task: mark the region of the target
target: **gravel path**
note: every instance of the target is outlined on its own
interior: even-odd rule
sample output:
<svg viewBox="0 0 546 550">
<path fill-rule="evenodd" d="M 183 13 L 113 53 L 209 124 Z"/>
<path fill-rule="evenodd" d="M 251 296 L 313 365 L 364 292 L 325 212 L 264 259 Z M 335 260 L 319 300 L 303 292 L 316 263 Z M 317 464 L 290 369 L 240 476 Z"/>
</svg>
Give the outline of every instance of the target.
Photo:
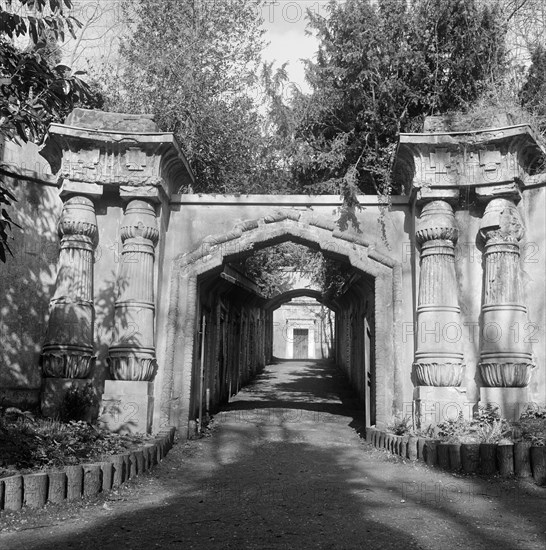
<svg viewBox="0 0 546 550">
<path fill-rule="evenodd" d="M 120 490 L 76 504 L 48 506 L 43 510 L 0 514 L 0 550 L 116 549 L 120 548 L 233 549 L 391 549 L 544 549 L 546 544 L 546 490 L 527 482 L 454 475 L 407 462 L 369 447 L 358 435 L 363 419 L 341 373 L 324 362 L 290 361 L 271 365 L 254 383 L 241 392 L 215 419 L 206 437 L 175 446 L 163 463 L 151 473 L 130 482 Z"/>
</svg>

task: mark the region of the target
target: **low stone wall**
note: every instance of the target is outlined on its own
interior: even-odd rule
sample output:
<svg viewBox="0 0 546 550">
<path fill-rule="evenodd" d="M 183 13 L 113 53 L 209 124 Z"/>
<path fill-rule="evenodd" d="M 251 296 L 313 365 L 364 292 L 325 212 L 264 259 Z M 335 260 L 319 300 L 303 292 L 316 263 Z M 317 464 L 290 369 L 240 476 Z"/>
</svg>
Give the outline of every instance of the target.
<svg viewBox="0 0 546 550">
<path fill-rule="evenodd" d="M 109 491 L 121 485 L 130 479 L 142 474 L 157 465 L 167 454 L 174 444 L 175 428 L 171 428 L 167 431 L 160 432 L 153 443 L 145 444 L 142 448 L 117 455 L 108 456 L 105 461 L 88 464 L 69 466 L 57 471 L 47 471 L 21 475 L 17 474 L 0 480 L 0 510 L 19 511 L 22 507 L 39 508 L 49 502 L 56 503 L 71 501 Z"/>
<path fill-rule="evenodd" d="M 414 436 L 401 436 L 369 427 L 366 431 L 366 441 L 375 447 L 414 461 L 420 460 L 430 466 L 454 472 L 462 472 L 467 474 L 498 475 L 505 477 L 513 475 L 522 478 L 528 478 L 533 477 L 537 485 L 546 485 L 546 446 L 532 446 L 530 442 L 520 442 L 513 444 L 479 443 L 451 444 L 438 440 Z"/>
</svg>

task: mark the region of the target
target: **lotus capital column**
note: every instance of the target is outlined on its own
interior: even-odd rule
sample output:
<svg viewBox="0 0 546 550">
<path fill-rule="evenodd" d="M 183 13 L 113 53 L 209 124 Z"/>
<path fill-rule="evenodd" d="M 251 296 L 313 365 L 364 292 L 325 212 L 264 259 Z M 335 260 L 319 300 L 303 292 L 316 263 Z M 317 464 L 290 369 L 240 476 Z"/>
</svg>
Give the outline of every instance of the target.
<svg viewBox="0 0 546 550">
<path fill-rule="evenodd" d="M 45 376 L 49 378 L 82 379 L 88 378 L 95 362 L 94 349 L 94 321 L 95 315 L 93 291 L 94 251 L 98 243 L 98 234 L 94 203 L 88 197 L 77 195 L 68 199 L 64 204 L 58 226 L 58 231 L 61 241 L 55 292 L 50 304 L 50 313 L 46 338 L 42 352 L 42 368 Z"/>
<path fill-rule="evenodd" d="M 451 205 L 442 199 L 426 203 L 417 222 L 416 239 L 421 248 L 420 253 L 420 272 L 417 317 L 417 346 L 413 368 L 416 386 L 452 387 L 461 385 L 464 375 L 463 357 L 460 339 L 461 330 L 460 319 L 460 310 L 457 297 L 457 284 L 455 266 L 455 252 L 454 248 L 458 238 L 458 230 Z"/>
<path fill-rule="evenodd" d="M 513 200 L 506 198 L 494 198 L 488 204 L 481 222 L 480 235 L 484 242 L 484 292 L 482 304 L 482 332 L 479 369 L 485 387 L 526 387 L 530 380 L 533 366 L 531 345 L 523 335 L 528 324 L 527 308 L 524 303 L 520 267 L 520 241 L 525 233 L 521 218 Z"/>
<path fill-rule="evenodd" d="M 120 261 L 120 268 L 117 282 L 118 292 L 115 304 L 115 317 L 114 340 L 109 349 L 109 367 L 114 380 L 137 381 L 152 381 L 158 369 L 155 355 L 154 328 L 155 307 L 154 290 L 154 272 L 155 250 L 159 237 L 159 233 L 154 206 L 145 200 L 132 200 L 127 205 L 121 227 L 122 251 Z"/>
</svg>

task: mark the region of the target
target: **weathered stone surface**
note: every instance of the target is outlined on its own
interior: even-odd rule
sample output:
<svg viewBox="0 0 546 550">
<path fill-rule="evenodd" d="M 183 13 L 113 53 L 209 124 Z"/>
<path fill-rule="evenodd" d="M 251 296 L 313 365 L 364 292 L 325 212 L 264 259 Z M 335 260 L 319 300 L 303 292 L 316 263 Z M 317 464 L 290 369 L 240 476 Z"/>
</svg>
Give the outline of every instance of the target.
<svg viewBox="0 0 546 550">
<path fill-rule="evenodd" d="M 531 442 L 527 441 L 519 441 L 514 444 L 514 471 L 516 476 L 524 478 L 527 477 L 532 477 L 531 460 Z"/>
<path fill-rule="evenodd" d="M 99 423 L 108 429 L 120 433 L 150 433 L 152 419 L 154 398 L 153 393 L 153 382 L 110 380 L 105 382 L 105 387 L 102 399 L 101 412 L 99 416 Z"/>
<path fill-rule="evenodd" d="M 502 476 L 510 476 L 514 474 L 514 446 L 511 442 L 510 444 L 499 444 L 497 447 L 497 461 L 499 472 Z"/>
<path fill-rule="evenodd" d="M 4 510 L 17 511 L 21 509 L 23 504 L 23 477 L 20 475 L 15 475 L 3 479 L 4 493 Z"/>
<path fill-rule="evenodd" d="M 60 503 L 66 500 L 67 494 L 67 477 L 65 471 L 52 471 L 48 472 L 49 478 L 48 492 L 47 501 L 53 503 Z"/>
<path fill-rule="evenodd" d="M 99 493 L 102 489 L 102 470 L 100 464 L 86 464 L 82 466 L 83 470 L 83 496 L 93 496 Z"/>
<path fill-rule="evenodd" d="M 502 417 L 512 421 L 517 421 L 529 405 L 529 391 L 527 387 L 482 387 L 480 390 L 480 405 L 490 404 L 494 407 L 498 407 Z"/>
<path fill-rule="evenodd" d="M 23 475 L 23 483 L 24 505 L 33 508 L 40 508 L 44 506 L 47 500 L 48 490 L 48 483 L 49 481 L 48 474 L 44 472 L 37 473 Z"/>
<path fill-rule="evenodd" d="M 45 376 L 61 378 L 88 378 L 95 361 L 94 352 L 94 312 L 93 279 L 94 253 L 98 240 L 98 231 L 93 201 L 86 197 L 76 196 L 70 198 L 65 202 L 58 228 L 61 239 L 61 247 L 55 293 L 50 304 L 51 309 L 46 340 L 42 352 L 42 368 Z"/>
<path fill-rule="evenodd" d="M 67 480 L 67 500 L 72 501 L 81 498 L 83 491 L 83 480 L 84 482 L 83 469 L 79 464 L 74 466 L 69 466 L 65 467 L 66 474 Z"/>
<path fill-rule="evenodd" d="M 121 268 L 118 278 L 118 295 L 115 306 L 115 329 L 114 340 L 109 349 L 109 365 L 112 376 L 115 380 L 152 381 L 157 371 L 157 363 L 155 357 L 154 319 L 155 313 L 154 280 L 154 263 L 155 255 L 154 248 L 158 242 L 159 234 L 154 207 L 145 201 L 133 200 L 127 206 L 121 229 L 123 248 L 121 258 Z"/>
<path fill-rule="evenodd" d="M 527 338 L 514 338 L 514 328 L 528 326 L 527 309 L 524 304 L 520 264 L 520 241 L 525 233 L 521 217 L 513 201 L 508 199 L 496 198 L 488 202 L 480 226 L 480 233 L 485 242 L 484 297 L 482 307 L 482 335 L 480 353 L 480 374 L 484 385 L 491 387 L 527 387 L 530 381 L 533 365 L 531 345 Z"/>
<path fill-rule="evenodd" d="M 459 334 L 461 330 L 460 310 L 457 298 L 457 284 L 454 247 L 459 234 L 451 205 L 445 201 L 436 200 L 428 203 L 423 207 L 416 229 L 416 240 L 421 246 L 420 258 L 421 268 L 419 280 L 419 294 L 417 310 L 417 346 L 413 368 L 417 386 L 461 386 L 464 375 L 463 355 L 460 351 Z"/>
<path fill-rule="evenodd" d="M 109 130 L 121 132 L 140 133 L 159 132 L 159 128 L 155 122 L 153 115 L 141 114 L 136 114 L 117 113 L 77 108 L 67 116 L 64 123 L 69 126 L 73 126 L 81 128 L 86 128 L 100 130 Z"/>
</svg>

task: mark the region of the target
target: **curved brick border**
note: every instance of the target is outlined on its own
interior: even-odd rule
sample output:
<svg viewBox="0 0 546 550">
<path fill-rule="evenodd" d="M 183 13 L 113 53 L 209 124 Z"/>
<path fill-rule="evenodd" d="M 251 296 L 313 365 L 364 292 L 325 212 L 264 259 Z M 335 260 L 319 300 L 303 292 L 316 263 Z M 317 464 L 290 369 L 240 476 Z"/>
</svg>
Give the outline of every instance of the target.
<svg viewBox="0 0 546 550">
<path fill-rule="evenodd" d="M 475 457 L 476 463 L 472 469 L 467 468 L 461 452 L 461 444 L 447 444 L 443 441 L 411 436 L 400 436 L 372 427 L 366 427 L 366 441 L 373 446 L 414 461 L 421 461 L 432 467 L 437 467 L 453 472 L 462 470 L 466 473 L 472 473 L 476 472 L 493 475 L 509 476 L 515 474 L 518 478 L 530 477 L 531 473 L 537 485 L 546 486 L 546 446 L 532 446 L 526 443 L 510 445 L 501 445 L 493 444 L 494 449 L 491 457 L 486 464 L 482 464 L 483 458 Z M 483 445 L 480 449 L 480 457 L 486 454 L 481 452 Z"/>
<path fill-rule="evenodd" d="M 152 443 L 144 444 L 141 448 L 118 455 L 107 456 L 103 462 L 68 466 L 59 471 L 36 472 L 28 474 L 17 474 L 0 480 L 0 510 L 18 511 L 23 507 L 40 508 L 48 502 L 57 503 L 95 495 L 101 492 L 106 492 L 151 469 L 162 460 L 173 446 L 176 430 L 174 427 L 158 433 Z"/>
</svg>

